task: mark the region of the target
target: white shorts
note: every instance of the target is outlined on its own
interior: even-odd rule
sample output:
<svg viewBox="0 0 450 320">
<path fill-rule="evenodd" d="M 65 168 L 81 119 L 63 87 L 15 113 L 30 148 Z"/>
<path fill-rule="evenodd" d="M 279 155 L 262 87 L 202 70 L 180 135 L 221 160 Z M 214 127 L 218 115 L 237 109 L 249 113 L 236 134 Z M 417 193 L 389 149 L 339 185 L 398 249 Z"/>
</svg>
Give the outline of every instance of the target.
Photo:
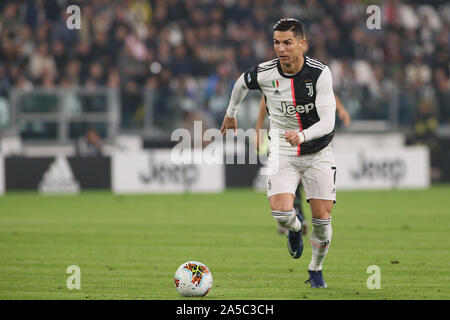
<svg viewBox="0 0 450 320">
<path fill-rule="evenodd" d="M 336 201 L 336 166 L 331 145 L 314 154 L 299 156 L 301 157 L 278 155 L 278 164 L 275 157 L 271 155 L 269 159 L 267 183 L 267 197 L 282 193 L 290 193 L 294 195 L 298 185 L 301 179 L 303 185 L 307 201 L 310 199 L 320 199 Z"/>
</svg>

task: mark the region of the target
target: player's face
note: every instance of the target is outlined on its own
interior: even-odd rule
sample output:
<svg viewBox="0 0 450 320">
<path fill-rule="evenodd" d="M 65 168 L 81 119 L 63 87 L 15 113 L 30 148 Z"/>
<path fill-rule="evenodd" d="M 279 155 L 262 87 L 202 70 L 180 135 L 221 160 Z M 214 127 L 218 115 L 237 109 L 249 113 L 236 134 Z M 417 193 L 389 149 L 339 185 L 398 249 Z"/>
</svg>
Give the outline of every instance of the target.
<svg viewBox="0 0 450 320">
<path fill-rule="evenodd" d="M 281 64 L 289 65 L 294 64 L 297 62 L 304 51 L 305 47 L 305 40 L 295 37 L 292 31 L 275 31 L 273 36 L 274 42 L 274 49 L 276 54 L 279 59 Z"/>
</svg>

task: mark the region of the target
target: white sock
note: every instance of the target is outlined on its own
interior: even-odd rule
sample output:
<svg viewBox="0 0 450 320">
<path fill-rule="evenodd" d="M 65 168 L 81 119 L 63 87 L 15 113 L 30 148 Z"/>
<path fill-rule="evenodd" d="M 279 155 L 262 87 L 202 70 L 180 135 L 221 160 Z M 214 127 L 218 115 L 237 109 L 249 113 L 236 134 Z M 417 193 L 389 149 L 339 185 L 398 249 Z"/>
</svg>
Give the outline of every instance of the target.
<svg viewBox="0 0 450 320">
<path fill-rule="evenodd" d="M 332 234 L 331 221 L 331 217 L 328 219 L 312 219 L 313 230 L 310 237 L 310 241 L 312 245 L 312 258 L 309 266 L 309 270 L 316 271 L 322 270 L 322 264 L 327 254 L 331 240 Z"/>
<path fill-rule="evenodd" d="M 298 232 L 301 228 L 301 223 L 299 219 L 298 219 L 296 215 L 296 212 L 293 208 L 292 210 L 287 212 L 277 211 L 273 211 L 272 209 L 272 215 L 279 224 L 283 227 L 289 228 L 291 231 Z"/>
</svg>

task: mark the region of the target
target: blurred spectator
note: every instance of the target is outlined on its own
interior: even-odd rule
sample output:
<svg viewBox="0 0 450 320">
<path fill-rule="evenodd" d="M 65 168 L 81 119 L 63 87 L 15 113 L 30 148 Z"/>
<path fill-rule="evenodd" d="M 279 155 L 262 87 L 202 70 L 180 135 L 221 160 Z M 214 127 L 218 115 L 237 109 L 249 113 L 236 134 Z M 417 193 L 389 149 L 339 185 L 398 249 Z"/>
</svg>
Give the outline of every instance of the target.
<svg viewBox="0 0 450 320">
<path fill-rule="evenodd" d="M 122 124 L 124 128 L 130 128 L 137 127 L 143 120 L 142 112 L 141 114 L 137 113 L 143 108 L 143 94 L 139 89 L 138 85 L 135 81 L 129 80 L 123 86 L 121 91 L 121 95 L 122 115 L 121 113 L 122 120 Z"/>
<path fill-rule="evenodd" d="M 6 74 L 6 68 L 4 64 L 0 64 L 0 97 L 8 97 L 8 91 L 11 85 L 10 81 Z"/>
<path fill-rule="evenodd" d="M 423 144 L 428 146 L 431 151 L 437 151 L 439 148 L 439 141 L 437 137 L 437 133 L 438 123 L 437 113 L 435 109 L 434 101 L 430 99 L 422 99 L 419 104 L 419 107 L 415 118 L 413 124 L 413 129 L 412 144 Z"/>
<path fill-rule="evenodd" d="M 445 123 L 450 124 L 450 81 L 449 76 L 444 72 L 446 71 L 442 68 L 435 69 L 434 80 L 436 88 L 437 97 L 439 108 L 439 119 L 441 123 Z"/>
<path fill-rule="evenodd" d="M 0 16 L 1 18 L 2 23 L 2 27 L 9 31 L 11 33 L 16 33 L 20 27 L 22 23 L 20 13 L 19 5 L 15 3 L 11 2 L 8 2 L 3 9 L 3 11 Z"/>
<path fill-rule="evenodd" d="M 65 71 L 65 76 L 66 80 L 70 83 L 71 86 L 75 87 L 79 85 L 80 84 L 80 80 L 81 66 L 80 60 L 76 59 L 71 59 L 66 66 Z"/>
<path fill-rule="evenodd" d="M 189 56 L 188 58 L 186 46 L 182 44 L 178 44 L 174 49 L 174 58 L 171 62 L 169 66 L 169 67 L 172 71 L 174 76 L 183 75 L 187 75 L 192 74 L 193 68 L 191 60 Z"/>
<path fill-rule="evenodd" d="M 67 90 L 63 96 L 62 94 L 62 102 L 63 112 L 67 115 L 71 117 L 76 117 L 80 116 L 82 112 L 82 108 L 80 100 L 76 92 L 74 91 Z M 60 84 L 59 84 L 61 88 L 65 89 L 69 89 L 72 85 L 71 81 L 67 78 L 62 78 Z"/>
<path fill-rule="evenodd" d="M 97 132 L 93 127 L 88 127 L 85 132 L 83 136 L 78 139 L 76 143 L 76 149 L 77 155 L 84 157 L 100 156 L 102 153 L 102 143 L 100 137 Z"/>
<path fill-rule="evenodd" d="M 228 107 L 229 94 L 230 90 L 231 90 L 235 80 L 233 77 L 231 66 L 225 63 L 222 63 L 217 66 L 216 71 L 208 78 L 206 86 L 205 94 L 205 98 L 208 104 L 208 109 L 217 124 L 223 119 L 223 111 Z"/>
<path fill-rule="evenodd" d="M 431 81 L 431 69 L 423 60 L 423 55 L 420 49 L 416 49 L 413 55 L 412 62 L 406 66 L 406 82 L 414 87 L 419 88 L 427 84 Z"/>
<path fill-rule="evenodd" d="M 9 105 L 7 99 L 1 96 L 0 97 L 0 132 L 8 126 L 9 120 Z"/>
<path fill-rule="evenodd" d="M 109 67 L 112 63 L 111 55 L 110 53 L 112 48 L 109 47 L 108 42 L 108 37 L 106 31 L 100 31 L 95 34 L 91 50 L 92 55 L 91 56 L 94 61 L 103 64 L 101 65 L 105 68 Z"/>
<path fill-rule="evenodd" d="M 52 52 L 57 70 L 61 70 L 67 65 L 68 59 L 68 54 L 66 50 L 66 48 L 63 42 L 59 40 L 57 40 L 53 42 L 52 47 Z"/>
<path fill-rule="evenodd" d="M 105 82 L 102 65 L 98 62 L 93 62 L 89 67 L 89 74 L 86 83 L 90 83 L 95 86 L 101 86 L 105 84 Z"/>
<path fill-rule="evenodd" d="M 109 71 L 107 82 L 107 85 L 109 88 L 118 89 L 120 85 L 120 78 L 118 70 L 115 68 L 111 68 Z"/>
<path fill-rule="evenodd" d="M 37 81 L 41 80 L 44 75 L 48 75 L 54 78 L 57 74 L 57 69 L 54 58 L 53 56 L 49 54 L 48 45 L 45 43 L 40 43 L 36 51 L 31 54 L 29 65 L 29 70 L 31 75 L 33 79 Z"/>
</svg>

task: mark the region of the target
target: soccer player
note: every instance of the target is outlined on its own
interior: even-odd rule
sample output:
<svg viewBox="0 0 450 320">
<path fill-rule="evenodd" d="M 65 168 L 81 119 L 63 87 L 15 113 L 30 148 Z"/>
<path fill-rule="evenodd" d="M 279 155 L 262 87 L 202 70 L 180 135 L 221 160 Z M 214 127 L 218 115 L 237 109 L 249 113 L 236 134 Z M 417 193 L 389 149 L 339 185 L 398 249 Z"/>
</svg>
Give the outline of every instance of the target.
<svg viewBox="0 0 450 320">
<path fill-rule="evenodd" d="M 298 183 L 301 177 L 307 200 L 311 206 L 313 228 L 310 238 L 312 246 L 312 257 L 308 269 L 309 277 L 308 281 L 313 288 L 327 288 L 322 272 L 322 264 L 327 254 L 332 237 L 331 218 L 331 210 L 336 198 L 335 178 L 336 168 L 331 145 L 334 134 L 336 104 L 333 91 L 331 74 L 329 68 L 319 61 L 303 55 L 306 43 L 302 23 L 295 19 L 281 19 L 274 25 L 273 41 L 276 59 L 253 66 L 242 74 L 235 83 L 221 129 L 222 134 L 226 134 L 227 129 L 237 130 L 237 109 L 249 90 L 260 90 L 266 97 L 270 123 L 270 136 L 269 174 L 267 178 L 267 194 L 273 216 L 278 223 L 289 229 L 287 243 L 291 257 L 299 259 L 303 251 L 302 230 L 302 216 L 294 210 L 293 204 Z"/>
<path fill-rule="evenodd" d="M 257 133 L 256 143 L 257 151 L 260 152 L 259 148 L 261 135 L 259 130 L 262 129 L 265 117 L 267 113 L 266 100 L 263 95 L 260 102 L 260 107 L 256 124 L 255 128 Z M 351 121 L 350 115 L 337 95 L 335 93 L 336 106 L 336 110 L 339 118 L 345 126 L 349 125 Z M 304 217 L 301 194 L 301 183 L 299 183 L 296 190 L 295 194 L 294 205 L 294 209 Z M 303 236 L 307 235 L 308 231 L 308 223 L 304 220 L 302 227 L 302 234 Z M 288 229 L 278 224 L 278 233 L 288 235 Z M 308 51 L 309 44 L 304 33 L 305 45 L 303 55 Z"/>
</svg>

